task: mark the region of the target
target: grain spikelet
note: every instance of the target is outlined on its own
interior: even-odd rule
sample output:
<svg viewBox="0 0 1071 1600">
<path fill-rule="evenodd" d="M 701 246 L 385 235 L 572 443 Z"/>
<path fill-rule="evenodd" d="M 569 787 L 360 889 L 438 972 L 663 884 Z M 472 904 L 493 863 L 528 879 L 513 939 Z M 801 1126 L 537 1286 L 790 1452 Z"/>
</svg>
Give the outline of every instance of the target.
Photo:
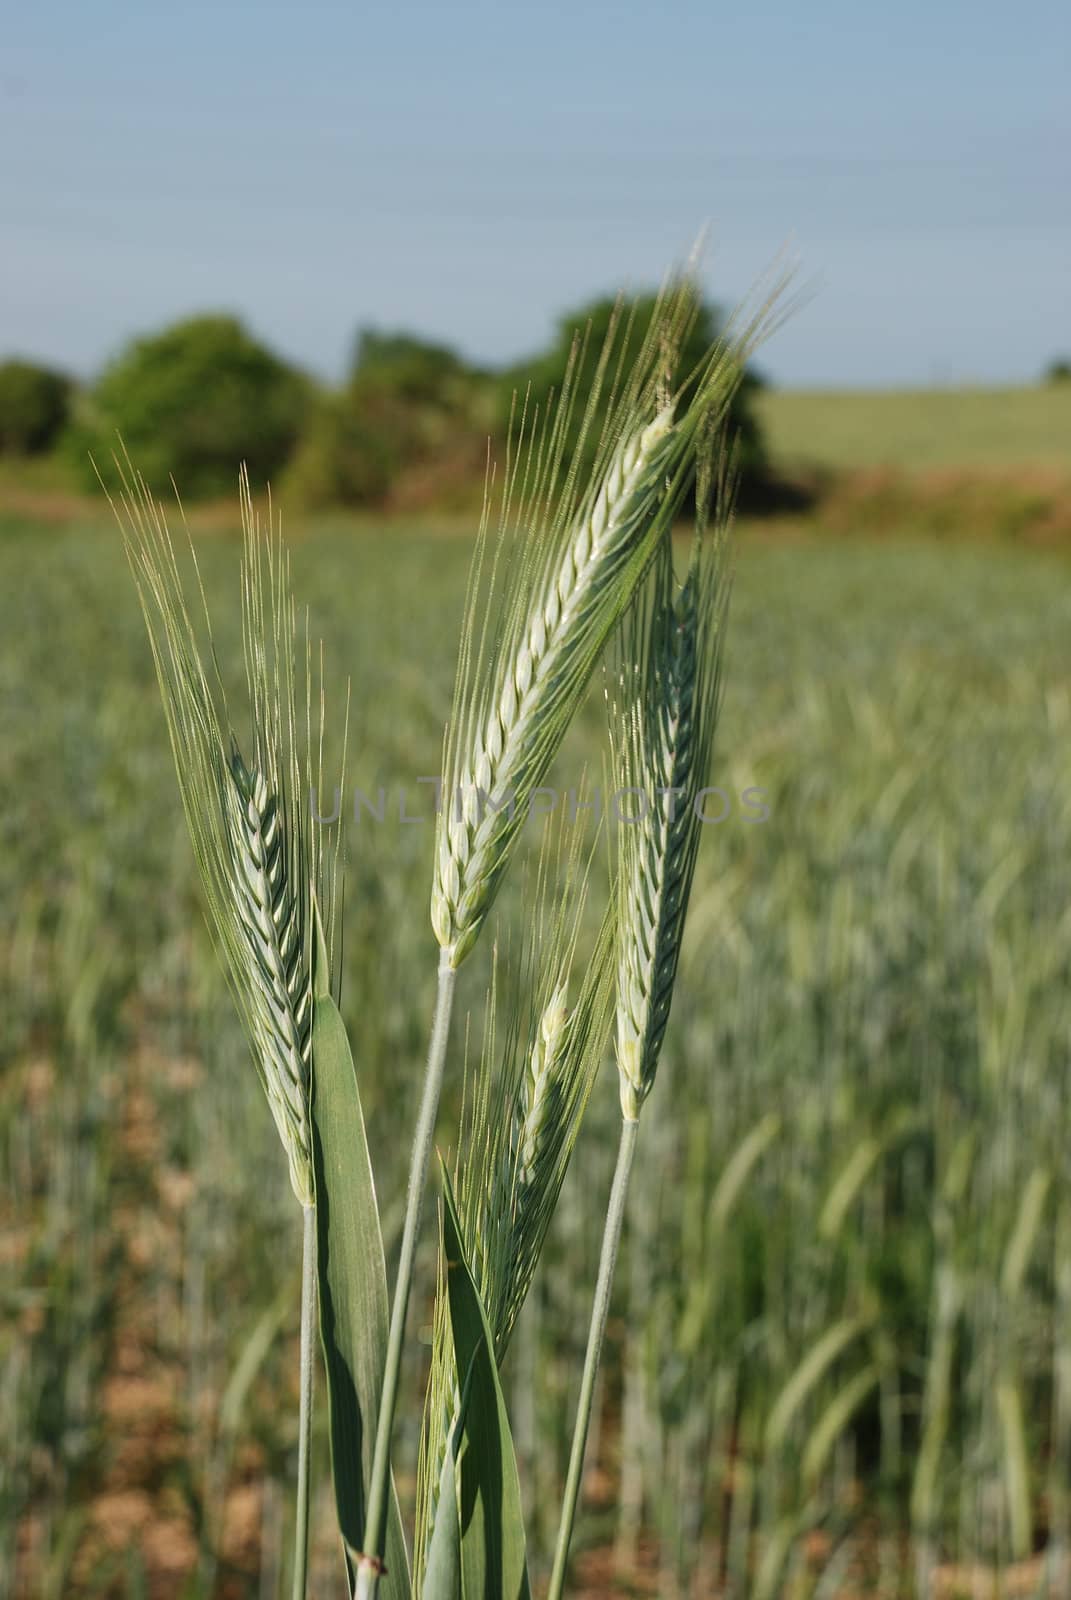
<svg viewBox="0 0 1071 1600">
<path fill-rule="evenodd" d="M 318 823 L 307 798 L 320 783 L 314 748 L 310 659 L 306 644 L 304 720 L 298 713 L 296 652 L 298 633 L 289 587 L 287 556 L 276 527 L 260 528 L 245 472 L 240 481 L 243 532 L 242 619 L 249 716 L 245 759 L 220 680 L 207 610 L 191 542 L 189 549 L 203 617 L 203 640 L 194 624 L 166 518 L 139 474 L 126 461 L 116 510 L 152 647 L 184 809 L 205 894 L 208 919 L 287 1158 L 294 1192 L 304 1206 L 313 1201 L 309 1121 L 312 959 L 311 894 L 315 886 L 329 930 L 333 925 L 331 880 Z M 211 679 L 203 663 L 205 655 L 212 661 Z"/>
<path fill-rule="evenodd" d="M 649 588 L 624 628 L 618 660 L 617 701 L 611 716 L 614 783 L 619 798 L 618 949 L 617 1051 L 623 1116 L 634 1121 L 653 1084 L 668 1018 L 702 824 L 699 798 L 708 774 L 720 699 L 722 649 L 729 591 L 727 555 L 732 498 L 729 480 L 723 476 L 718 490 L 718 524 L 712 537 L 705 528 L 706 485 L 701 489 L 699 526 L 685 583 L 676 595 L 671 548 L 667 540 L 659 552 Z"/>
</svg>

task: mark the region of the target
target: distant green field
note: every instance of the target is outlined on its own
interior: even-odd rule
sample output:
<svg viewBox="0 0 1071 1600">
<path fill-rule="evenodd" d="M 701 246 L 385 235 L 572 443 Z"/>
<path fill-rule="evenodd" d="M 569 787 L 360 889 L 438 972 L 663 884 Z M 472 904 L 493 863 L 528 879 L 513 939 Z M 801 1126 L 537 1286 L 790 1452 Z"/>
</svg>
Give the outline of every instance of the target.
<svg viewBox="0 0 1071 1600">
<path fill-rule="evenodd" d="M 900 391 L 770 391 L 759 396 L 759 413 L 774 461 L 849 469 L 885 465 L 914 470 L 954 467 L 1013 467 L 1027 464 L 1071 469 L 1071 383 L 1027 388 Z"/>
</svg>

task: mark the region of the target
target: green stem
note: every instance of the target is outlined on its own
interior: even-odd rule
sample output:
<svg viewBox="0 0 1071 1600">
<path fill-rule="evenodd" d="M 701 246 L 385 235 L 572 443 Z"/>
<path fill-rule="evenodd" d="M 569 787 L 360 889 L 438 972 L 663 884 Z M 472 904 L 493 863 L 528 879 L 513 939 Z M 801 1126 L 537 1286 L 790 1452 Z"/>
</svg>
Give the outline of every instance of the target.
<svg viewBox="0 0 1071 1600">
<path fill-rule="evenodd" d="M 581 1483 L 596 1380 L 610 1302 L 617 1255 L 623 1224 L 629 1179 L 639 1125 L 638 1121 L 625 1119 L 622 1124 L 618 1153 L 605 1224 L 583 1373 L 554 1562 L 547 1600 L 561 1600 Z"/>
<path fill-rule="evenodd" d="M 437 994 L 424 1086 L 411 1157 L 406 1210 L 388 1337 L 383 1384 L 378 1415 L 365 1525 L 362 1555 L 359 1559 L 354 1600 L 369 1600 L 375 1595 L 384 1552 L 390 1479 L 390 1448 L 404 1340 L 405 1325 L 430 1154 L 444 1072 L 448 1033 L 456 976 L 446 949 L 440 952 Z"/>
<path fill-rule="evenodd" d="M 314 1379 L 313 1330 L 316 1290 L 316 1213 L 313 1205 L 303 1207 L 302 1278 L 301 1288 L 299 1442 L 293 1590 L 293 1600 L 306 1600 L 310 1480 L 309 1463 Z"/>
</svg>

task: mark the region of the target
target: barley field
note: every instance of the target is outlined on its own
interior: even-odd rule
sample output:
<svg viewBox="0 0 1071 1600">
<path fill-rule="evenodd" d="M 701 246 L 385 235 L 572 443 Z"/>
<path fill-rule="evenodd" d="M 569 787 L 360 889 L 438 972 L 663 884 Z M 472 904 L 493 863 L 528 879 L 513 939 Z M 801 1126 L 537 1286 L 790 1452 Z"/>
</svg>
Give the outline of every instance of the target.
<svg viewBox="0 0 1071 1600">
<path fill-rule="evenodd" d="M 1071 1583 L 1071 595 L 1066 558 L 1031 550 L 807 537 L 779 545 L 744 532 L 738 562 L 715 772 L 728 815 L 705 829 L 660 1083 L 641 1130 L 574 1547 L 576 1594 L 773 1597 L 1069 1594 Z M 0 527 L 3 848 L 0 854 L 0 1595 L 273 1600 L 287 1591 L 296 1464 L 298 1218 L 281 1152 L 206 932 L 144 627 L 116 531 L 103 516 L 52 528 L 8 518 Z M 337 747 L 350 685 L 349 776 L 339 819 L 347 855 L 342 998 L 364 1103 L 389 1257 L 398 1246 L 409 1141 L 434 993 L 430 774 L 439 771 L 471 542 L 455 533 L 335 523 L 290 531 L 294 587 L 323 646 L 328 722 Z M 617 1082 L 607 1062 L 506 1367 L 537 1591 L 549 1566 L 618 1121 Z M 225 682 L 241 675 L 236 537 L 217 530 L 198 540 Z M 439 1132 L 448 1147 L 462 1097 L 467 1013 L 478 1031 L 491 953 L 482 947 L 461 975 Z M 340 1593 L 323 1407 L 317 1412 L 310 1594 Z M 561 796 L 602 760 L 599 685 L 555 768 Z M 436 1238 L 424 1228 L 412 1314 L 429 1352 Z M 399 1490 L 412 1501 L 420 1417 L 408 1408 L 399 1431 Z M 504 949 L 522 897 L 517 874 L 495 908 Z M 761 789 L 764 820 L 742 798 Z"/>
</svg>

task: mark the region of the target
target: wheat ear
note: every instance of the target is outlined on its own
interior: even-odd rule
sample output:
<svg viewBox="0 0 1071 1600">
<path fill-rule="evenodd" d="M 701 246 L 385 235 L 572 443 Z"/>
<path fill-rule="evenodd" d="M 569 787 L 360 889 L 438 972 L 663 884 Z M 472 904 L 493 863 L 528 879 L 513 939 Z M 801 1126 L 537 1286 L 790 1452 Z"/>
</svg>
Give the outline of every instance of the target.
<svg viewBox="0 0 1071 1600">
<path fill-rule="evenodd" d="M 437 838 L 431 912 L 435 935 L 454 968 L 468 955 L 494 900 L 534 789 L 542 782 L 582 697 L 607 639 L 622 619 L 692 482 L 710 429 L 724 419 L 747 358 L 767 327 L 773 302 L 769 299 L 712 348 L 696 372 L 679 373 L 676 356 L 700 302 L 694 284 L 684 279 L 660 297 L 636 359 L 624 375 L 613 368 L 632 334 L 614 323 L 600 358 L 582 429 L 592 427 L 603 388 L 611 395 L 590 481 L 582 484 L 563 453 L 573 403 L 572 372 L 556 409 L 523 440 L 516 459 L 507 463 L 494 560 L 484 561 L 489 514 L 485 511 L 470 590 L 445 760 Z"/>
<path fill-rule="evenodd" d="M 204 890 L 207 918 L 252 1049 L 253 1059 L 286 1153 L 295 1195 L 306 1208 L 313 1203 L 309 1118 L 311 998 L 311 891 L 315 882 L 328 927 L 332 900 L 319 829 L 306 801 L 313 781 L 311 692 L 306 691 L 304 723 L 298 714 L 296 618 L 289 590 L 286 556 L 278 530 L 262 530 L 254 510 L 247 476 L 242 473 L 242 628 L 249 706 L 248 761 L 242 754 L 215 663 L 215 648 L 191 543 L 190 554 L 204 618 L 201 631 L 194 625 L 166 518 L 139 475 L 127 464 L 116 509 L 145 617 L 175 761 L 179 789 Z M 211 680 L 203 664 L 203 654 L 213 662 Z"/>
<path fill-rule="evenodd" d="M 503 1358 L 534 1273 L 611 1028 L 614 930 L 611 910 L 605 918 L 574 1004 L 570 1006 L 566 969 L 560 971 L 555 982 L 540 986 L 526 1041 L 516 1061 L 507 1059 L 501 1065 L 501 1088 L 477 1118 L 494 1113 L 494 1128 L 488 1132 L 477 1160 L 471 1150 L 457 1180 L 467 1185 L 462 1222 L 475 1279 L 485 1304 L 499 1359 Z"/>
<path fill-rule="evenodd" d="M 521 1197 L 538 1188 L 552 1137 L 561 1087 L 563 1060 L 568 1039 L 569 1010 L 567 1005 L 568 989 L 564 981 L 555 991 L 543 1012 L 529 1059 L 522 1094 L 518 1100 L 514 1141 L 518 1192 Z"/>
<path fill-rule="evenodd" d="M 703 531 L 697 536 L 687 577 L 675 598 L 671 551 L 665 549 L 656 565 L 648 601 L 625 632 L 620 657 L 621 704 L 614 731 L 616 787 L 641 792 L 643 816 L 619 828 L 617 1054 L 623 1116 L 634 1121 L 653 1084 L 668 1019 L 698 847 L 703 825 L 698 799 L 708 773 L 720 699 L 722 647 L 729 590 L 726 565 L 731 494 L 727 484 L 719 496 L 720 525 L 712 538 Z"/>
<path fill-rule="evenodd" d="M 517 648 L 502 662 L 501 683 L 444 800 L 446 820 L 438 840 L 433 915 L 436 934 L 458 964 L 473 945 L 507 863 L 512 821 L 498 808 L 522 809 L 553 755 L 558 731 L 564 732 L 561 707 L 573 708 L 601 648 L 631 590 L 630 559 L 638 548 L 644 549 L 665 484 L 673 417 L 667 408 L 620 444 L 590 512 L 584 515 L 534 605 Z"/>
<path fill-rule="evenodd" d="M 309 1117 L 312 997 L 311 966 L 307 956 L 306 932 L 299 902 L 292 889 L 279 798 L 269 792 L 262 773 L 248 771 L 236 746 L 230 761 L 236 801 L 234 836 L 236 863 L 235 899 L 247 936 L 250 977 L 263 1003 L 252 1018 L 262 1065 L 262 1077 L 271 1109 L 291 1158 L 291 1174 L 298 1197 L 307 1205 L 305 1176 L 311 1170 Z"/>
<path fill-rule="evenodd" d="M 624 630 L 619 656 L 619 688 L 611 723 L 617 791 L 629 790 L 646 801 L 637 820 L 619 826 L 617 1050 L 623 1118 L 604 1230 L 557 1542 L 547 1600 L 560 1600 L 564 1586 L 595 1390 L 643 1102 L 652 1087 L 667 1022 L 702 822 L 694 804 L 708 769 L 720 695 L 720 666 L 728 590 L 724 566 L 733 499 L 728 473 L 719 481 L 717 533 L 710 539 L 705 529 L 710 480 L 706 468 L 699 485 L 697 534 L 688 577 L 676 599 L 669 541 L 660 552 L 649 589 Z"/>
</svg>

